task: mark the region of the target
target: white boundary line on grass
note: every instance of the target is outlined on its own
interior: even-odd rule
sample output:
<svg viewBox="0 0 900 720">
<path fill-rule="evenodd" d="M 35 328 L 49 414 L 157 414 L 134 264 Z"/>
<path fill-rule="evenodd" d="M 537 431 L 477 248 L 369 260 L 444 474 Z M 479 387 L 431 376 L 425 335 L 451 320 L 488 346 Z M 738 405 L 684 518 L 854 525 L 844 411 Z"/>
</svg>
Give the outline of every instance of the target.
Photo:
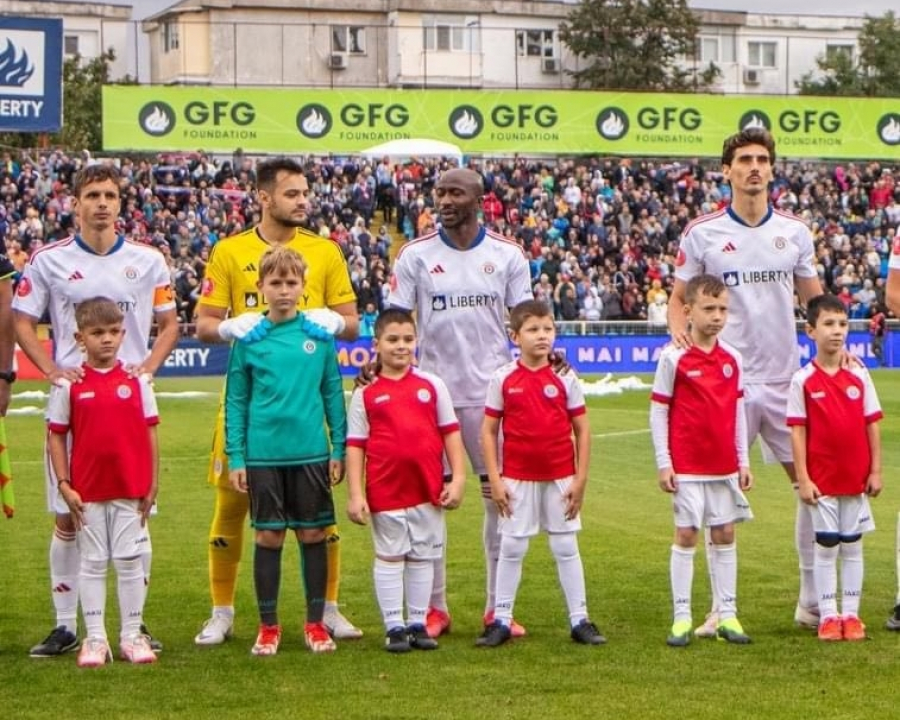
<svg viewBox="0 0 900 720">
<path fill-rule="evenodd" d="M 644 429 L 632 430 L 596 434 L 592 435 L 592 438 L 609 438 L 626 436 L 642 434 L 646 434 L 650 432 L 649 428 Z"/>
</svg>

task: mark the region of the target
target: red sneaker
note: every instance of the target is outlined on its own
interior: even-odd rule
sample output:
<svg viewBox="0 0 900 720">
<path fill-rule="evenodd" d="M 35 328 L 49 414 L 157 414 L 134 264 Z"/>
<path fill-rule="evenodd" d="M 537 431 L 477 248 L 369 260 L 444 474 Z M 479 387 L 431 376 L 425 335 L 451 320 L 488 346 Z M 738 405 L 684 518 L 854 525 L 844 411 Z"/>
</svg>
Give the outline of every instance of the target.
<svg viewBox="0 0 900 720">
<path fill-rule="evenodd" d="M 451 616 L 446 612 L 429 606 L 426 617 L 426 632 L 429 637 L 434 639 L 444 634 L 449 634 L 451 627 Z"/>
<path fill-rule="evenodd" d="M 258 656 L 273 656 L 277 654 L 282 632 L 281 625 L 271 625 L 261 624 L 259 627 L 258 635 L 255 643 L 251 649 L 251 654 Z"/>
<path fill-rule="evenodd" d="M 326 627 L 323 623 L 306 623 L 304 629 L 306 646 L 314 653 L 329 653 L 334 652 L 337 648 Z"/>
<path fill-rule="evenodd" d="M 848 615 L 844 617 L 842 621 L 843 639 L 849 641 L 859 641 L 867 639 L 865 626 L 857 616 Z"/>
<path fill-rule="evenodd" d="M 527 633 L 526 629 L 512 618 L 510 625 L 510 633 L 511 637 L 516 638 L 524 637 Z M 494 622 L 494 611 L 492 610 L 486 613 L 484 617 L 484 626 L 486 627 L 490 625 Z"/>
<path fill-rule="evenodd" d="M 841 618 L 837 616 L 831 616 L 821 620 L 818 629 L 818 639 L 824 641 L 839 641 L 844 639 L 843 628 L 843 624 Z"/>
</svg>

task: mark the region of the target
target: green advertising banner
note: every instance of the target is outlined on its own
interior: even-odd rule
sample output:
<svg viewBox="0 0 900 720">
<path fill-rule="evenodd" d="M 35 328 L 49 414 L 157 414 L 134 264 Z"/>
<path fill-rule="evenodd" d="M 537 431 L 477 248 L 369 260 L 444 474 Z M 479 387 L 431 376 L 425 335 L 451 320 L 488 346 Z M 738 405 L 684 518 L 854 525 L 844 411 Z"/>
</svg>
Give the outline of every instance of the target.
<svg viewBox="0 0 900 720">
<path fill-rule="evenodd" d="M 900 160 L 900 99 L 827 98 L 792 96 L 731 96 L 573 91 L 331 90 L 257 89 L 197 87 L 108 86 L 103 88 L 103 138 L 105 150 L 145 150 L 231 152 L 238 148 L 255 153 L 352 154 L 395 139 L 426 138 L 454 143 L 465 153 L 493 155 L 591 154 L 676 157 L 720 156 L 723 138 L 752 124 L 769 128 L 775 136 L 780 157 Z"/>
</svg>

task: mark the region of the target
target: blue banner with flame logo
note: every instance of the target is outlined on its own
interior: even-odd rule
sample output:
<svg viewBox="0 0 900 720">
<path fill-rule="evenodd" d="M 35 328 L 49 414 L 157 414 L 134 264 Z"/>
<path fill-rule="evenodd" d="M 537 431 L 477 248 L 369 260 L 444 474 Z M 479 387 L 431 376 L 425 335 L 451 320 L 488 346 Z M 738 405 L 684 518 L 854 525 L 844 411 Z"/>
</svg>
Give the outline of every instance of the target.
<svg viewBox="0 0 900 720">
<path fill-rule="evenodd" d="M 63 27 L 61 19 L 43 19 L 8 17 L 0 17 L 0 131 L 15 132 L 56 132 L 62 127 L 62 47 Z"/>
</svg>

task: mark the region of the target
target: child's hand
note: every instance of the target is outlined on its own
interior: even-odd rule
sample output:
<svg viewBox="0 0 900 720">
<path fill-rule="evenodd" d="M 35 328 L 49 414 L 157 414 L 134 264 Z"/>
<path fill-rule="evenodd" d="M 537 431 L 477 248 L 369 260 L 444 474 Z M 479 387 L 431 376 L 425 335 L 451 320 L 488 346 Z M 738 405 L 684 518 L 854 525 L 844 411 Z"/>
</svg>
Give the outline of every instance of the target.
<svg viewBox="0 0 900 720">
<path fill-rule="evenodd" d="M 805 481 L 800 481 L 798 485 L 798 493 L 801 500 L 803 502 L 810 505 L 816 505 L 821 493 L 815 484 L 810 479 Z"/>
<path fill-rule="evenodd" d="M 570 483 L 563 496 L 565 503 L 565 516 L 566 520 L 574 520 L 578 515 L 583 503 L 585 488 L 585 481 L 573 480 Z"/>
<path fill-rule="evenodd" d="M 495 504 L 501 517 L 512 517 L 511 498 L 505 485 L 501 479 L 498 477 L 490 481 L 491 497 Z"/>
<path fill-rule="evenodd" d="M 739 468 L 739 485 L 741 489 L 745 491 L 751 489 L 753 485 L 753 477 L 750 471 L 749 467 L 743 466 Z"/>
<path fill-rule="evenodd" d="M 440 497 L 440 503 L 443 508 L 449 510 L 458 508 L 462 501 L 464 489 L 464 478 L 459 481 L 455 480 L 449 483 L 444 484 Z"/>
<path fill-rule="evenodd" d="M 874 471 L 869 474 L 867 481 L 866 491 L 869 496 L 873 497 L 877 497 L 883 489 L 883 485 L 880 471 Z"/>
<path fill-rule="evenodd" d="M 247 475 L 245 469 L 241 469 L 237 470 L 229 470 L 229 480 L 233 489 L 238 492 L 247 493 L 248 484 L 247 483 Z"/>
<path fill-rule="evenodd" d="M 348 502 L 346 511 L 349 518 L 353 523 L 360 525 L 366 525 L 369 514 L 369 509 L 364 497 L 357 498 L 351 497 Z"/>
<path fill-rule="evenodd" d="M 71 514 L 76 530 L 80 530 L 85 526 L 84 511 L 85 507 L 80 494 L 72 487 L 70 483 L 60 483 L 59 491 Z"/>
<path fill-rule="evenodd" d="M 678 482 L 675 474 L 673 468 L 669 467 L 658 470 L 658 483 L 661 490 L 668 493 L 675 493 L 678 489 Z"/>
<path fill-rule="evenodd" d="M 343 460 L 329 460 L 329 474 L 330 484 L 333 486 L 340 484 L 344 478 L 345 467 Z"/>
<path fill-rule="evenodd" d="M 158 487 L 156 482 L 154 482 L 146 496 L 140 499 L 138 509 L 142 516 L 141 521 L 142 528 L 146 523 L 151 510 L 155 502 L 158 492 Z"/>
</svg>

